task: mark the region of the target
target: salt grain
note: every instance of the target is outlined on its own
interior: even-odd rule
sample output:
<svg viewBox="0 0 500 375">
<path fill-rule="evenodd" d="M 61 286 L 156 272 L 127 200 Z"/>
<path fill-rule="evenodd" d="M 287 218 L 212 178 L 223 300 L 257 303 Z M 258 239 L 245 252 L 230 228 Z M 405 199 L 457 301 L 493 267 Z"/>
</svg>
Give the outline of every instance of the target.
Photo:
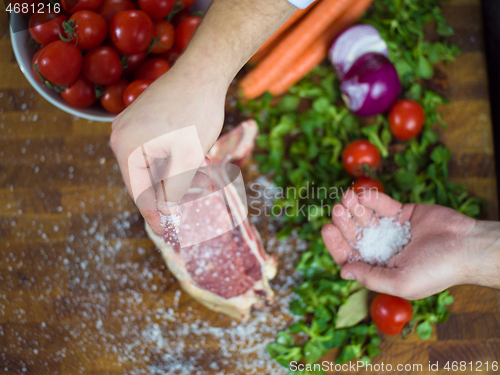
<svg viewBox="0 0 500 375">
<path fill-rule="evenodd" d="M 390 259 L 401 251 L 406 244 L 408 244 L 411 238 L 410 229 L 410 223 L 407 221 L 402 224 L 392 217 L 380 218 L 378 226 L 374 226 L 366 228 L 360 228 L 359 237 L 361 238 L 355 243 L 351 244 L 360 254 L 363 259 L 368 263 L 382 265 L 386 264 Z"/>
</svg>

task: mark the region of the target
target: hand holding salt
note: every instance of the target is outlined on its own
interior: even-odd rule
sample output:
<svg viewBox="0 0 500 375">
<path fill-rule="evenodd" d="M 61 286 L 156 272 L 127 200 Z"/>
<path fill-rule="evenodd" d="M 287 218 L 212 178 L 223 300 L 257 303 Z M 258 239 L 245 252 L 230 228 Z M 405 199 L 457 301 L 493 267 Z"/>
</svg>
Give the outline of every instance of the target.
<svg viewBox="0 0 500 375">
<path fill-rule="evenodd" d="M 358 195 L 350 190 L 342 195 L 342 201 L 332 206 L 332 223 L 325 224 L 322 229 L 322 236 L 327 249 L 341 269 L 340 276 L 347 280 L 355 280 L 371 290 L 408 299 L 418 299 L 427 297 L 455 285 L 476 283 L 480 285 L 497 285 L 493 280 L 498 280 L 498 269 L 492 266 L 500 262 L 492 260 L 498 252 L 491 249 L 491 244 L 495 244 L 500 230 L 490 238 L 482 233 L 493 233 L 490 223 L 477 221 L 450 208 L 436 205 L 422 204 L 403 204 L 382 193 L 374 192 Z M 484 273 L 489 278 L 481 277 Z"/>
</svg>

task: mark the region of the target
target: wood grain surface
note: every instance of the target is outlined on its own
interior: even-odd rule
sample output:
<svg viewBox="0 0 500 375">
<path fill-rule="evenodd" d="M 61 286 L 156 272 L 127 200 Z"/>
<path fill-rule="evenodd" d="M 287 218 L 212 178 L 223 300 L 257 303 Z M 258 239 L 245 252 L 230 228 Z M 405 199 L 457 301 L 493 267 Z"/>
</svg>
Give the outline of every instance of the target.
<svg viewBox="0 0 500 375">
<path fill-rule="evenodd" d="M 152 243 L 145 236 L 142 219 L 126 192 L 116 163 L 108 143 L 110 124 L 82 120 L 58 110 L 38 95 L 24 77 L 16 63 L 9 39 L 7 17 L 0 14 L 0 373 L 11 374 L 61 375 L 88 374 L 249 374 L 284 373 L 264 354 L 264 344 L 293 319 L 285 312 L 292 279 L 293 264 L 305 246 L 293 237 L 281 243 L 272 238 L 273 222 L 260 217 L 255 220 L 269 251 L 280 256 L 280 273 L 273 285 L 277 289 L 278 303 L 265 312 L 256 314 L 252 321 L 239 325 L 224 316 L 211 312 L 182 293 Z M 441 131 L 442 140 L 450 147 L 453 155 L 450 170 L 453 180 L 465 184 L 473 194 L 486 200 L 485 219 L 498 220 L 491 130 L 479 0 L 453 0 L 444 4 L 444 13 L 457 32 L 452 38 L 464 51 L 455 63 L 441 68 L 450 80 L 446 93 L 452 102 L 441 109 L 450 128 Z M 482 360 L 481 374 L 493 374 L 491 361 L 500 361 L 500 291 L 462 285 L 451 289 L 455 299 L 449 321 L 438 326 L 430 340 L 421 342 L 414 334 L 406 339 L 383 337 L 382 352 L 372 363 L 423 365 L 423 371 L 416 369 L 392 372 L 404 374 L 451 373 L 443 369 L 446 361 L 474 361 L 474 371 L 467 370 L 460 373 L 474 373 Z M 429 361 L 440 365 L 438 372 L 428 371 Z M 247 182 L 257 178 L 250 168 L 245 175 Z M 229 116 L 228 123 L 236 121 Z"/>
</svg>

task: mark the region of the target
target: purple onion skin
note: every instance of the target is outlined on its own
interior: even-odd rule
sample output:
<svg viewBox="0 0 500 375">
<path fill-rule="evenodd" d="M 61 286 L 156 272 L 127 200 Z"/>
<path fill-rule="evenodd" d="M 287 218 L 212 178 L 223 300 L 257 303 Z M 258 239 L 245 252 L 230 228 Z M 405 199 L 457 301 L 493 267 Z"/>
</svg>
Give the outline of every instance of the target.
<svg viewBox="0 0 500 375">
<path fill-rule="evenodd" d="M 399 96 L 401 88 L 401 84 L 396 70 L 392 63 L 383 55 L 376 53 L 368 53 L 358 58 L 346 74 L 341 84 L 341 90 L 347 105 L 355 114 L 362 116 L 371 116 L 386 112 L 392 106 Z"/>
<path fill-rule="evenodd" d="M 389 53 L 388 48 L 386 44 L 381 37 L 379 33 L 373 26 L 365 24 L 359 24 L 350 27 L 337 36 L 337 37 L 333 42 L 328 53 L 328 57 L 334 67 L 335 67 L 338 78 L 342 80 L 349 69 L 356 60 L 364 54 L 371 52 L 375 53 L 379 53 L 387 57 Z M 358 48 L 362 46 L 363 53 L 354 57 L 354 61 L 350 60 L 351 55 L 346 51 L 353 52 L 353 51 L 349 49 L 355 46 Z M 373 37 L 377 37 L 379 41 L 373 44 Z M 366 38 L 370 38 L 370 43 L 366 43 Z M 349 46 L 345 47 L 347 43 Z"/>
</svg>

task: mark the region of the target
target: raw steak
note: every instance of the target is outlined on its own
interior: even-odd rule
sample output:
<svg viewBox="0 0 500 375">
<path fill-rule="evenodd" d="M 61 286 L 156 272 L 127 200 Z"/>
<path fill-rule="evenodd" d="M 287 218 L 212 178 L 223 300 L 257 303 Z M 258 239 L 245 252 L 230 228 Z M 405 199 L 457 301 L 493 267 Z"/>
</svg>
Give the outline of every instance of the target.
<svg viewBox="0 0 500 375">
<path fill-rule="evenodd" d="M 245 319 L 249 317 L 252 308 L 260 309 L 273 300 L 273 293 L 267 281 L 275 276 L 277 261 L 264 252 L 260 237 L 254 226 L 248 221 L 246 202 L 242 184 L 232 183 L 228 171 L 240 170 L 233 165 L 218 164 L 220 168 L 212 168 L 212 178 L 214 183 L 224 187 L 224 194 L 210 194 L 202 200 L 193 200 L 182 208 L 182 222 L 178 223 L 180 243 L 196 243 L 190 246 L 173 246 L 167 243 L 146 224 L 147 233 L 160 250 L 169 268 L 190 295 L 209 308 L 239 319 Z M 230 132 L 221 137 L 212 148 L 208 155 L 212 163 L 233 163 L 240 166 L 249 158 L 258 134 L 257 124 L 253 121 L 246 121 Z M 209 232 L 211 237 L 219 231 L 223 233 L 214 238 L 198 243 L 197 238 Z M 195 215 L 201 210 L 205 210 L 202 217 Z M 208 212 L 203 205 L 211 207 Z"/>
</svg>

